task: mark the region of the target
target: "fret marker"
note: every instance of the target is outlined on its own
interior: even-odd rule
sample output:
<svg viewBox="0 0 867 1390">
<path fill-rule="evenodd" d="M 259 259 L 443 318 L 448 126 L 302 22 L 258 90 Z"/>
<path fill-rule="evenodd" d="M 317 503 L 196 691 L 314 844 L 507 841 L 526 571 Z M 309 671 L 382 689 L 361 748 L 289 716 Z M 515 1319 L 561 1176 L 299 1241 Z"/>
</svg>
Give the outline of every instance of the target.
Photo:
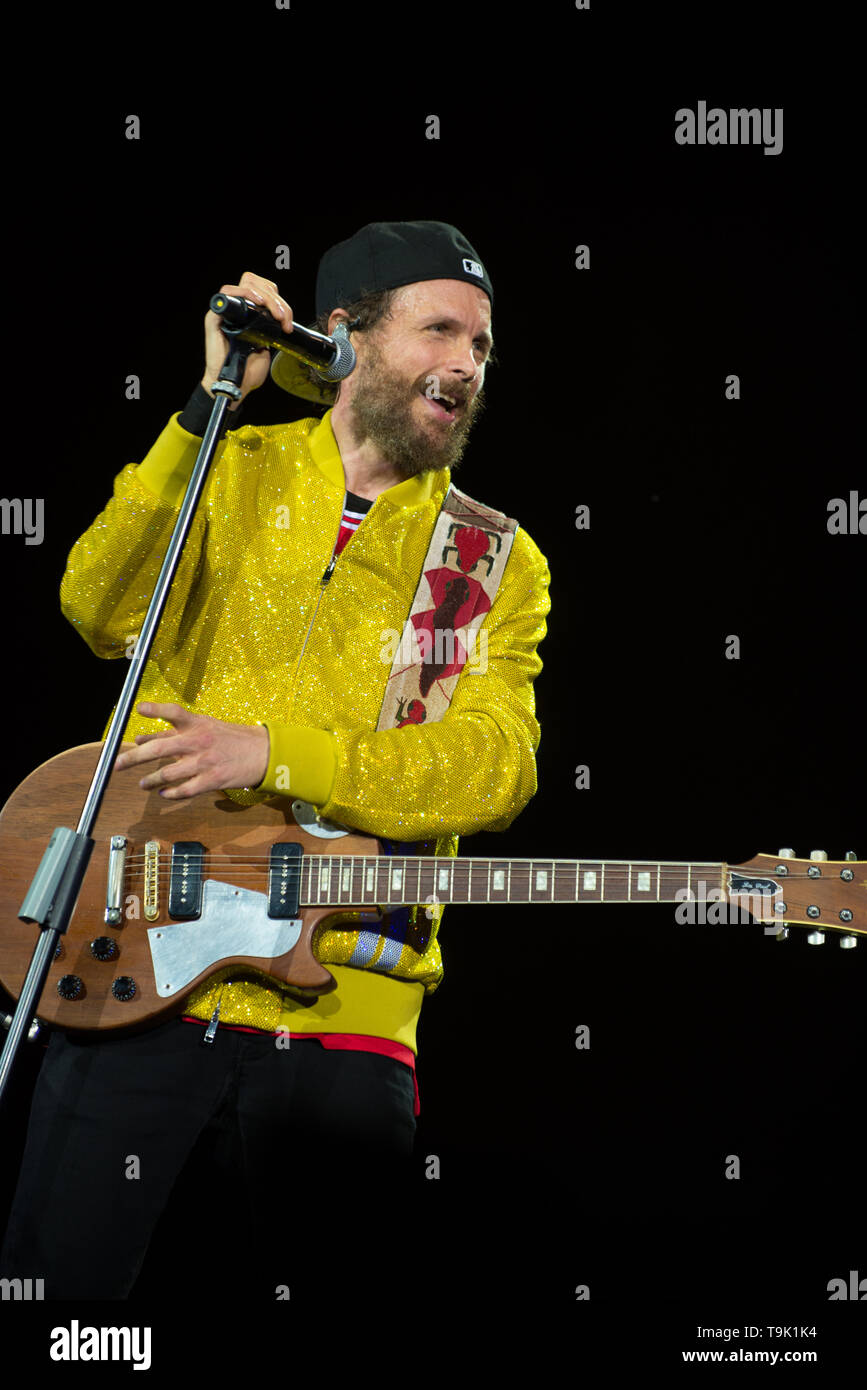
<svg viewBox="0 0 867 1390">
<path fill-rule="evenodd" d="M 450 872 L 448 869 L 440 869 L 438 872 L 438 887 L 442 890 L 448 890 L 449 886 Z"/>
<path fill-rule="evenodd" d="M 373 867 L 368 866 L 366 870 L 366 892 L 371 893 L 374 891 L 374 875 L 375 871 Z"/>
<path fill-rule="evenodd" d="M 597 884 L 597 876 L 595 871 L 585 871 L 583 877 L 583 886 L 585 891 L 595 891 Z"/>
<path fill-rule="evenodd" d="M 329 888 L 330 874 L 330 866 L 326 868 L 323 864 L 320 868 L 319 883 L 319 892 L 327 892 Z"/>
<path fill-rule="evenodd" d="M 505 872 L 502 870 L 495 870 L 493 873 L 493 888 L 496 890 L 503 890 L 505 887 Z"/>
<path fill-rule="evenodd" d="M 392 869 L 392 887 L 400 892 L 402 879 L 402 870 L 398 869 Z"/>
<path fill-rule="evenodd" d="M 547 889 L 548 872 L 544 870 L 536 870 L 536 889 L 543 891 Z"/>
<path fill-rule="evenodd" d="M 639 871 L 637 875 L 637 890 L 643 892 L 649 892 L 651 885 L 650 881 L 651 875 L 649 871 Z"/>
<path fill-rule="evenodd" d="M 351 870 L 349 866 L 344 866 L 342 876 L 342 890 L 347 893 L 351 887 Z"/>
</svg>

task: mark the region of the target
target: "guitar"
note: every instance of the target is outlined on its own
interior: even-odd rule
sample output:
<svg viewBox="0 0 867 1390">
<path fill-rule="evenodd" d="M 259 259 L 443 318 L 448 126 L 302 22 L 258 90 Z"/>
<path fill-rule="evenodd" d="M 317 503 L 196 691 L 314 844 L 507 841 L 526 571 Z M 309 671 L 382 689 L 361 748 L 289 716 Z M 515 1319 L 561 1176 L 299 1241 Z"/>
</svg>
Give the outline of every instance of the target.
<svg viewBox="0 0 867 1390">
<path fill-rule="evenodd" d="M 809 860 L 761 854 L 744 864 L 464 858 L 385 855 L 377 838 L 317 821 L 313 807 L 276 796 L 254 806 L 240 807 L 220 792 L 172 802 L 138 786 L 139 768 L 112 772 L 93 832 L 95 844 L 68 930 L 61 938 L 36 1012 L 41 1021 L 70 1030 L 137 1030 L 180 1012 L 189 993 L 224 966 L 266 974 L 303 1000 L 334 990 L 335 978 L 316 958 L 311 941 L 321 923 L 375 926 L 396 909 L 410 904 L 646 902 L 682 903 L 684 914 L 700 909 L 711 923 L 727 912 L 730 919 L 761 922 L 773 936 L 786 936 L 790 923 L 809 927 L 816 942 L 827 932 L 839 933 L 844 946 L 867 934 L 865 861 L 830 862 L 819 851 Z M 52 832 L 60 824 L 75 826 L 102 744 L 93 743 L 66 750 L 40 766 L 15 790 L 0 814 L 0 982 L 13 997 L 19 997 L 39 929 L 17 916 Z"/>
</svg>

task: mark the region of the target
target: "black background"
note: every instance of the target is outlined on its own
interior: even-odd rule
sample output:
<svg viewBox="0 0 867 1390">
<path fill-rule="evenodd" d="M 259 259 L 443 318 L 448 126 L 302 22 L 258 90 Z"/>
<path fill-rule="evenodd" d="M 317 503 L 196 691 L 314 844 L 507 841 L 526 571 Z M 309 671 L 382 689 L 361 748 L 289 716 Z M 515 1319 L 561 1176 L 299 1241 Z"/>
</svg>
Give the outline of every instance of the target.
<svg viewBox="0 0 867 1390">
<path fill-rule="evenodd" d="M 521 11 L 292 6 L 286 13 L 255 5 L 239 16 L 211 5 L 188 30 L 169 11 L 54 24 L 40 101 L 22 106 L 6 166 L 15 193 L 7 303 L 21 305 L 5 411 L 4 496 L 45 496 L 45 543 L 5 535 L 0 546 L 8 630 L 3 794 L 54 752 L 98 738 L 126 671 L 95 659 L 60 615 L 57 591 L 69 549 L 107 500 L 115 473 L 144 453 L 202 375 L 202 319 L 211 293 L 247 268 L 276 279 L 301 322 L 312 322 L 316 263 L 324 249 L 373 219 L 441 218 L 461 227 L 493 278 L 498 365 L 488 373 L 488 405 L 455 482 L 521 521 L 550 562 L 552 608 L 537 691 L 539 792 L 507 833 L 463 840 L 462 853 L 740 862 L 782 846 L 863 856 L 863 535 L 828 535 L 828 500 L 865 486 L 857 463 L 853 199 L 858 138 L 841 61 L 850 40 L 830 9 L 809 35 L 772 6 L 704 13 L 543 4 Z M 743 1323 L 786 1308 L 828 1313 L 827 1281 L 866 1266 L 859 1188 L 865 951 L 809 946 L 801 928 L 780 945 L 755 926 L 676 926 L 671 907 L 449 908 L 442 930 L 446 980 L 423 1008 L 419 1034 L 419 1181 L 414 1268 L 445 1310 L 461 1278 L 507 1307 L 533 1293 L 574 1317 L 576 1285 L 591 1286 L 591 1307 L 698 1304 L 704 1323 L 722 1322 L 734 1297 Z M 784 108 L 784 149 L 677 146 L 674 111 L 707 104 Z M 39 1047 L 22 1052 L 4 1125 L 4 1203 L 11 1195 Z M 268 424 L 307 413 L 270 383 L 245 405 L 245 420 Z M 161 1232 L 142 1286 L 152 1298 L 181 1246 Z M 440 1183 L 420 1177 L 426 1155 L 441 1156 Z M 289 244 L 292 269 L 274 271 L 274 247 Z M 725 400 L 725 377 L 740 376 L 741 400 Z M 124 399 L 128 374 L 141 377 L 141 400 Z M 591 269 L 575 270 L 575 246 L 588 244 Z M 141 140 L 125 139 L 126 116 L 141 117 Z M 590 530 L 575 530 L 577 505 L 590 505 Z M 574 789 L 577 765 L 590 765 L 590 789 Z M 590 1025 L 590 1050 L 575 1049 L 577 1025 Z M 440 116 L 441 139 L 424 138 L 429 114 Z M 740 660 L 724 658 L 728 635 L 740 636 Z M 724 1177 L 729 1154 L 740 1156 L 740 1180 Z"/>
</svg>

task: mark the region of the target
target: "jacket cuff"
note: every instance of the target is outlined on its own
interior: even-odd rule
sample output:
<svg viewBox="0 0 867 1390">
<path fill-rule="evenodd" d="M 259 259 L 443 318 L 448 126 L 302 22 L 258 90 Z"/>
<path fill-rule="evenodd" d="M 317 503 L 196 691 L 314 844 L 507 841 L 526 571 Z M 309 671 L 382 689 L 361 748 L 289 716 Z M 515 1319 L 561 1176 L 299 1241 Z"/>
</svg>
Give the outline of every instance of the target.
<svg viewBox="0 0 867 1390">
<path fill-rule="evenodd" d="M 188 484 L 202 440 L 185 430 L 178 423 L 180 411 L 171 417 L 169 422 L 137 469 L 136 476 L 141 483 L 171 506 L 178 506 Z"/>
<path fill-rule="evenodd" d="M 291 796 L 318 806 L 324 805 L 330 799 L 336 775 L 337 765 L 336 740 L 331 732 L 299 725 L 273 723 L 262 721 L 269 734 L 270 748 L 268 766 L 263 780 L 255 790 Z"/>
<path fill-rule="evenodd" d="M 203 437 L 211 418 L 215 398 L 211 397 L 200 382 L 194 390 L 187 404 L 179 418 L 179 423 L 184 430 L 200 438 Z M 239 404 L 230 402 L 223 418 L 219 438 L 223 438 L 228 428 L 237 429 L 239 424 L 239 418 L 243 411 L 243 402 Z"/>
</svg>

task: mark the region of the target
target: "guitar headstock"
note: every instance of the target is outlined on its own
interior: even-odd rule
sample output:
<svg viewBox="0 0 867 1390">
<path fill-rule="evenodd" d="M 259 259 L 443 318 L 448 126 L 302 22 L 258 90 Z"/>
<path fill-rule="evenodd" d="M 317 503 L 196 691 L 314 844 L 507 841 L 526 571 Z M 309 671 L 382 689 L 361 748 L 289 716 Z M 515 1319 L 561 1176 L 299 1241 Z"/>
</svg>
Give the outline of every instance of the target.
<svg viewBox="0 0 867 1390">
<path fill-rule="evenodd" d="M 765 926 L 767 934 L 785 940 L 790 925 L 809 927 L 808 942 L 815 945 L 823 944 L 827 932 L 837 933 L 841 947 L 855 947 L 859 937 L 867 936 L 867 861 L 858 860 L 854 852 L 848 852 L 842 861 L 831 861 L 824 851 L 814 850 L 808 859 L 797 859 L 792 849 L 781 849 L 777 856 L 760 854 L 745 864 L 726 866 L 726 897 L 732 908 L 748 912 L 751 917 Z"/>
</svg>

